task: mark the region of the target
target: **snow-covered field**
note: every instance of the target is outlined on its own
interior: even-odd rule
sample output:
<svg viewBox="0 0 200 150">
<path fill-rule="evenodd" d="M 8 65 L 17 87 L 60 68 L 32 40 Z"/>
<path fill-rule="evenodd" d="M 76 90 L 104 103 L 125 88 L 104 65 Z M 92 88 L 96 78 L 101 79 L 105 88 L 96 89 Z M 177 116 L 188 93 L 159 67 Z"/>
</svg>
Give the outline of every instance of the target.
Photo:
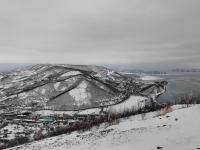
<svg viewBox="0 0 200 150">
<path fill-rule="evenodd" d="M 156 76 L 148 75 L 143 74 L 145 75 L 141 75 L 140 79 L 144 81 L 153 81 L 162 80 L 164 79 Z"/>
<path fill-rule="evenodd" d="M 107 112 L 117 114 L 121 114 L 119 113 L 123 114 L 124 112 L 131 111 L 134 109 L 135 111 L 141 109 L 139 108 L 143 108 L 145 105 L 145 100 L 147 100 L 147 97 L 137 96 L 130 96 L 130 98 L 129 98 L 125 101 L 122 103 L 110 106 L 105 110 Z"/>
<path fill-rule="evenodd" d="M 94 127 L 91 131 L 83 132 L 74 132 L 70 134 L 66 135 L 66 134 L 46 139 L 36 142 L 12 148 L 12 150 L 66 150 L 64 149 L 73 150 L 134 150 L 132 149 L 141 150 L 153 150 L 157 149 L 170 150 L 194 150 L 200 148 L 200 109 L 200 105 L 194 105 L 188 108 L 182 108 L 182 106 L 175 106 L 170 109 L 161 111 L 153 112 L 145 114 L 133 116 L 126 119 L 121 119 L 120 122 L 113 125 L 109 125 L 103 124 L 99 127 Z"/>
</svg>

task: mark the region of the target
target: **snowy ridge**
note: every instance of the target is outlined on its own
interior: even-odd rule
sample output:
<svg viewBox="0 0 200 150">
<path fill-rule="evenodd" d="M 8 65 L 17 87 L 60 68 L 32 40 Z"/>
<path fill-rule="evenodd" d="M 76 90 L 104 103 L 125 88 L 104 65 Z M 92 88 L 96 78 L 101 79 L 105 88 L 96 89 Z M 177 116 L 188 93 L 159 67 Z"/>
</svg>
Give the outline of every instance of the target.
<svg viewBox="0 0 200 150">
<path fill-rule="evenodd" d="M 69 72 L 62 74 L 61 77 L 72 76 L 77 75 L 82 73 L 78 71 L 69 71 Z"/>
</svg>

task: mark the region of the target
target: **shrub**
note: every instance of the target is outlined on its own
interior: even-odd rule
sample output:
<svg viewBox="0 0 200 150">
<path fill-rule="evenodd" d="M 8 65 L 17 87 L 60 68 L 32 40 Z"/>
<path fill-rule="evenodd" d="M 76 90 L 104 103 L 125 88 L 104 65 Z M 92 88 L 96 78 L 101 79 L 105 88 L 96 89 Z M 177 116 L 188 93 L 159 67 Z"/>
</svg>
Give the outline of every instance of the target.
<svg viewBox="0 0 200 150">
<path fill-rule="evenodd" d="M 172 112 L 172 110 L 171 105 L 167 105 L 166 107 L 161 110 L 159 115 L 165 115 L 170 112 Z"/>
<path fill-rule="evenodd" d="M 196 95 L 183 94 L 178 96 L 175 98 L 175 104 L 185 104 L 187 107 L 191 104 L 200 104 L 200 94 Z"/>
</svg>

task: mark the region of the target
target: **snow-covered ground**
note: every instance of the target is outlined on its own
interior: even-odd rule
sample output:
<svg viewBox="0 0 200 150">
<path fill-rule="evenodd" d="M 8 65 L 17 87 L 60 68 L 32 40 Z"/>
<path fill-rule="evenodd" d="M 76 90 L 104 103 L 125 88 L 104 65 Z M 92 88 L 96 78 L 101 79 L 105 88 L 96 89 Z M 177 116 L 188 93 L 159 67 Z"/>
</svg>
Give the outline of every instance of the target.
<svg viewBox="0 0 200 150">
<path fill-rule="evenodd" d="M 135 110 L 135 111 L 139 109 L 144 107 L 145 106 L 145 102 L 147 99 L 147 97 L 137 96 L 130 96 L 130 98 L 129 98 L 125 101 L 119 104 L 114 105 L 110 106 L 105 110 L 103 110 L 110 113 L 119 114 L 121 113 L 122 114 L 125 112 Z"/>
<path fill-rule="evenodd" d="M 83 81 L 76 87 L 78 88 L 73 89 L 70 91 L 69 92 L 70 95 L 74 98 L 75 102 L 76 105 L 79 106 L 83 105 L 86 104 L 84 105 L 90 104 L 90 103 L 89 99 L 91 98 L 91 94 L 89 92 L 88 93 L 86 89 L 87 87 L 87 83 L 84 81 Z"/>
<path fill-rule="evenodd" d="M 149 75 L 143 74 L 145 75 L 141 75 L 140 79 L 144 81 L 153 81 L 162 80 L 164 79 L 156 76 Z"/>
<path fill-rule="evenodd" d="M 109 106 L 104 108 L 104 111 L 108 113 L 111 113 L 118 114 L 133 110 L 137 111 L 139 109 L 144 107 L 145 105 L 146 100 L 148 100 L 147 97 L 139 96 L 130 96 L 127 100 L 121 103 L 114 105 Z M 58 114 L 56 115 L 67 114 L 73 116 L 75 114 L 85 115 L 96 114 L 100 114 L 101 108 L 92 108 L 90 109 L 83 110 L 77 111 L 62 111 L 44 110 L 36 111 L 32 114 L 39 114 L 43 116 L 52 115 Z"/>
<path fill-rule="evenodd" d="M 124 112 L 131 111 L 135 110 L 136 111 L 139 109 L 144 107 L 145 105 L 145 103 L 147 99 L 147 97 L 139 96 L 130 96 L 130 98 L 129 98 L 123 102 L 118 104 L 109 106 L 104 108 L 104 111 L 108 113 L 117 114 L 123 114 Z M 100 114 L 101 108 L 91 108 L 93 109 L 89 109 L 78 112 L 77 114 L 87 115 L 92 114 Z"/>
<path fill-rule="evenodd" d="M 65 114 L 73 116 L 76 112 L 77 114 L 77 111 L 60 111 L 46 110 L 41 110 L 33 112 L 34 115 L 48 116 L 51 115 L 61 115 Z"/>
<path fill-rule="evenodd" d="M 61 75 L 61 77 L 75 76 L 76 75 L 81 74 L 81 72 L 79 71 L 70 71 L 66 73 Z"/>
<path fill-rule="evenodd" d="M 74 132 L 70 134 L 66 135 L 66 134 L 46 139 L 25 145 L 13 148 L 11 149 L 26 150 L 62 150 L 66 149 L 71 150 L 131 150 L 135 149 L 138 150 L 153 150 L 157 149 L 170 150 L 194 150 L 200 148 L 200 116 L 200 105 L 194 105 L 188 108 L 182 108 L 182 106 L 175 106 L 169 109 L 161 111 L 153 112 L 145 114 L 133 116 L 126 119 L 121 119 L 120 122 L 113 125 L 109 125 L 103 124 L 99 127 L 94 127 L 91 131 L 83 132 Z"/>
<path fill-rule="evenodd" d="M 120 72 L 121 74 L 128 75 L 135 75 L 139 77 L 139 79 L 143 80 L 144 81 L 151 81 L 164 80 L 164 78 L 159 77 L 155 74 L 156 75 L 151 75 L 144 73 L 134 73 L 124 72 Z M 159 76 L 162 75 L 162 74 L 159 74 Z M 163 74 L 165 75 L 166 75 L 168 74 Z"/>
</svg>

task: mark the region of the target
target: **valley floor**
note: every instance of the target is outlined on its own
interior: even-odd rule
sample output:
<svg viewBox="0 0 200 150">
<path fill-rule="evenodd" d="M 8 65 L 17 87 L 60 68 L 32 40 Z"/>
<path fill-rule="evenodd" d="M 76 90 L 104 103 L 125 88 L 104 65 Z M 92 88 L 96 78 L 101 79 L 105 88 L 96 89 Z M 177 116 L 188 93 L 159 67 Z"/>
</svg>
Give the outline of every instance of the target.
<svg viewBox="0 0 200 150">
<path fill-rule="evenodd" d="M 193 105 L 187 108 L 182 108 L 182 106 L 174 106 L 170 109 L 161 111 L 153 112 L 145 114 L 133 116 L 126 119 L 122 119 L 118 122 L 112 125 L 103 124 L 99 127 L 95 127 L 89 131 L 83 132 L 74 132 L 70 134 L 66 135 L 66 134 L 46 139 L 39 141 L 16 147 L 10 149 L 15 150 L 62 150 L 66 149 L 71 150 L 131 150 L 135 149 L 138 150 L 153 150 L 157 149 L 170 150 L 191 150 L 200 149 L 200 105 Z M 164 114 L 169 111 L 173 111 L 166 114 Z"/>
</svg>

